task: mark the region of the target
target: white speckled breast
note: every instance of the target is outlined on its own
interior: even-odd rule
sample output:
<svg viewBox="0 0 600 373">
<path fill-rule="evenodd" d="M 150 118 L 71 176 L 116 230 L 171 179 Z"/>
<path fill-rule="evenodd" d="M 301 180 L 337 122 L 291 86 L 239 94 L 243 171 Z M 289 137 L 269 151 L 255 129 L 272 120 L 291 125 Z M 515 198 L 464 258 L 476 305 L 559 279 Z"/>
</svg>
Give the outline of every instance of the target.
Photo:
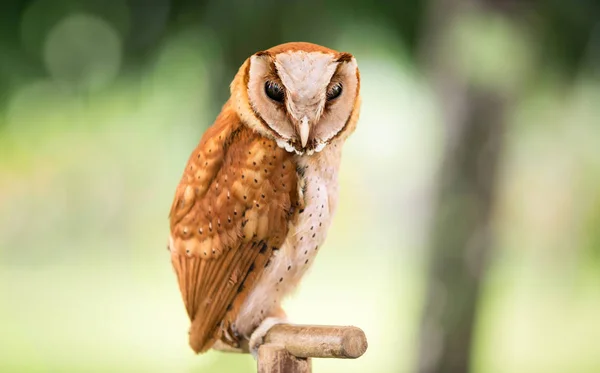
<svg viewBox="0 0 600 373">
<path fill-rule="evenodd" d="M 258 326 L 263 319 L 279 311 L 279 306 L 282 298 L 292 292 L 313 261 L 325 239 L 337 204 L 338 192 L 338 175 L 340 160 L 341 144 L 332 143 L 321 152 L 310 156 L 297 156 L 298 168 L 304 168 L 304 177 L 299 183 L 305 183 L 304 194 L 305 209 L 296 211 L 296 216 L 292 220 L 286 240 L 280 249 L 274 252 L 273 256 L 254 289 L 244 303 L 236 320 L 236 329 L 241 334 L 247 336 Z"/>
</svg>

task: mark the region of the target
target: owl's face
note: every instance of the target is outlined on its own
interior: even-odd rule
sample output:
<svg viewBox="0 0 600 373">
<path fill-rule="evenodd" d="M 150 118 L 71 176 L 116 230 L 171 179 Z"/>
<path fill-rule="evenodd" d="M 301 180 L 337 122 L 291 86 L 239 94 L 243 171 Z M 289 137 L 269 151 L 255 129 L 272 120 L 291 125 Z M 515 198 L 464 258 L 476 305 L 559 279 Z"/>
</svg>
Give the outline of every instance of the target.
<svg viewBox="0 0 600 373">
<path fill-rule="evenodd" d="M 306 43 L 288 43 L 252 55 L 242 67 L 232 85 L 233 98 L 241 118 L 255 130 L 267 137 L 275 139 L 280 147 L 299 154 L 310 154 L 320 151 L 336 138 L 347 136 L 353 131 L 358 114 L 360 77 L 355 58 L 350 54 L 337 52 L 317 45 Z"/>
</svg>

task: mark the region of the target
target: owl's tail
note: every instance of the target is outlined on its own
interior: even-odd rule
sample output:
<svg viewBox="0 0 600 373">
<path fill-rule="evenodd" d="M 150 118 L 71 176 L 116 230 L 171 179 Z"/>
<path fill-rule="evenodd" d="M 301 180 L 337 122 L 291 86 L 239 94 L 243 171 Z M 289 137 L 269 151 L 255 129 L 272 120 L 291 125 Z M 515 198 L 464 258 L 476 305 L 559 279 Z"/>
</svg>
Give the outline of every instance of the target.
<svg viewBox="0 0 600 373">
<path fill-rule="evenodd" d="M 189 344 L 193 351 L 199 354 L 203 353 L 207 351 L 213 346 L 217 339 L 216 337 L 206 332 L 206 326 L 199 317 L 194 319 L 196 320 L 193 321 L 189 331 Z"/>
</svg>

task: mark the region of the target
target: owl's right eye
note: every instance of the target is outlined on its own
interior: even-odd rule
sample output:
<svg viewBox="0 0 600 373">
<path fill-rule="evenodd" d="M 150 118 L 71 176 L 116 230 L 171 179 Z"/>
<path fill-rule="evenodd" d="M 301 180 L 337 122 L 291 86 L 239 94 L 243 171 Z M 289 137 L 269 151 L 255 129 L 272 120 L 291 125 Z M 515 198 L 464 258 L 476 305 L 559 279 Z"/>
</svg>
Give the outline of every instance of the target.
<svg viewBox="0 0 600 373">
<path fill-rule="evenodd" d="M 269 98 L 275 101 L 280 103 L 283 102 L 284 98 L 284 91 L 282 87 L 277 83 L 271 81 L 267 81 L 265 84 L 265 92 Z"/>
</svg>

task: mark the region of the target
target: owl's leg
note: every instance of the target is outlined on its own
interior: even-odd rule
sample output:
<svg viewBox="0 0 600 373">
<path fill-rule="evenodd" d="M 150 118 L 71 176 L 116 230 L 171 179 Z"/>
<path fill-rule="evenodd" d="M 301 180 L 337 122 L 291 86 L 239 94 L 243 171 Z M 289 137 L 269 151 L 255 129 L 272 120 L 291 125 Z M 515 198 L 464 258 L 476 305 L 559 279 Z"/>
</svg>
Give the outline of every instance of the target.
<svg viewBox="0 0 600 373">
<path fill-rule="evenodd" d="M 276 324 L 287 323 L 288 321 L 287 317 L 284 310 L 280 307 L 270 312 L 270 316 L 264 319 L 260 324 L 253 332 L 250 337 L 249 342 L 249 350 L 251 354 L 256 361 L 258 358 L 258 350 L 260 346 L 264 343 L 264 338 L 269 330 Z"/>
</svg>

